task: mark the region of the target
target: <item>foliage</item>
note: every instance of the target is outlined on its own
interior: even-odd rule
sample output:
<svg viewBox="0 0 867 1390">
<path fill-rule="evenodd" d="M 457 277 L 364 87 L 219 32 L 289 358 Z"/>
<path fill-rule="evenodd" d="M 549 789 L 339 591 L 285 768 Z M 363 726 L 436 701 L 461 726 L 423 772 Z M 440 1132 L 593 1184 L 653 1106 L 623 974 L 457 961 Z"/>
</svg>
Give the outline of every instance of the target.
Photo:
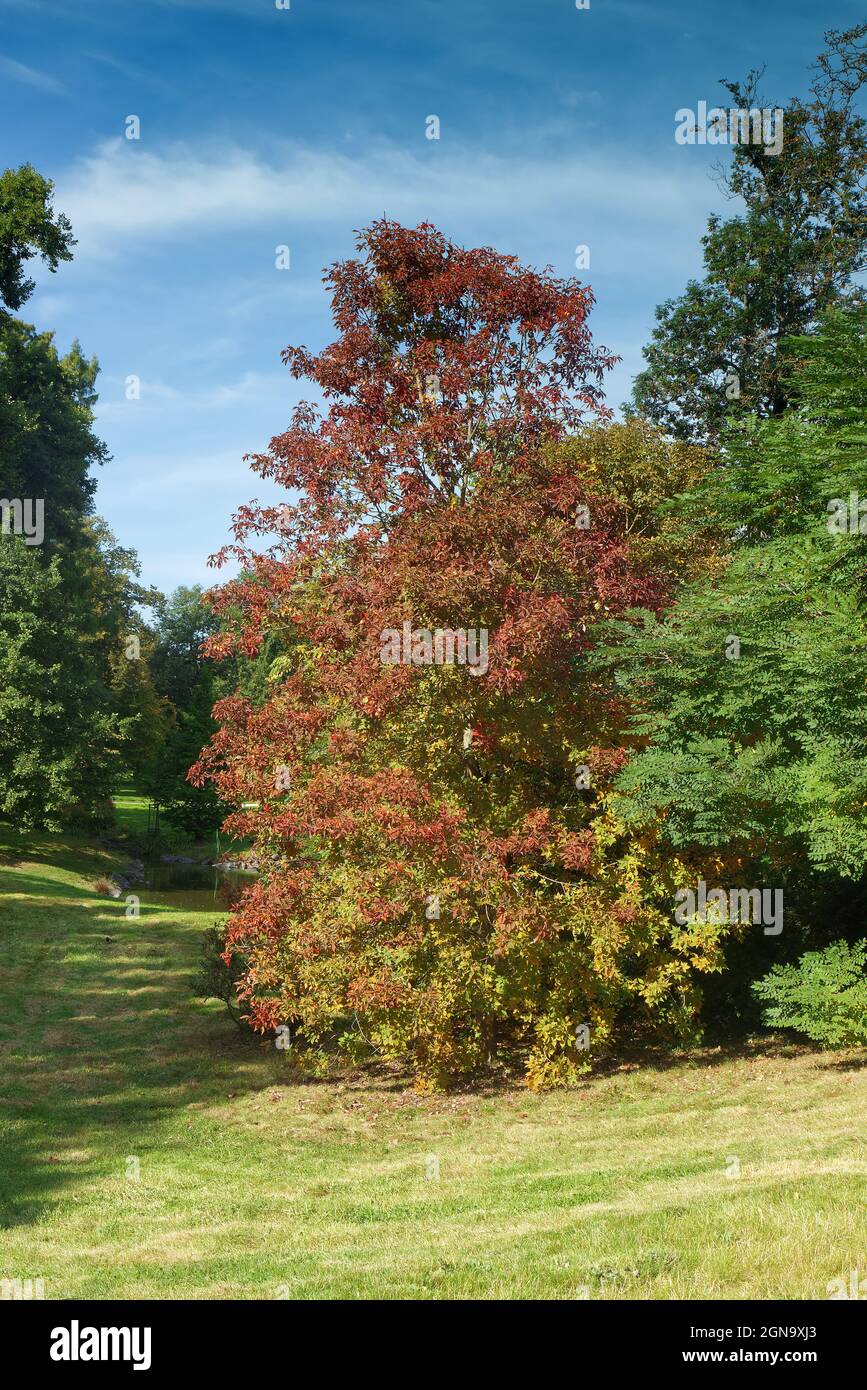
<svg viewBox="0 0 867 1390">
<path fill-rule="evenodd" d="M 795 1029 L 826 1048 L 864 1045 L 867 1041 L 867 940 L 851 944 L 838 940 L 823 950 L 806 953 L 797 965 L 778 966 L 753 986 L 756 996 L 765 1004 L 764 1019 L 768 1026 Z"/>
<path fill-rule="evenodd" d="M 230 804 L 254 803 L 226 824 L 235 833 L 252 836 L 263 871 L 231 917 L 226 944 L 246 961 L 242 996 L 257 1029 L 290 1022 L 298 1054 L 322 1063 L 336 1034 L 351 1056 L 371 1051 L 412 1063 L 421 1085 L 433 1086 L 519 1053 L 531 1086 L 574 1079 L 614 1038 L 694 1035 L 694 972 L 717 968 L 720 928 L 710 924 L 676 927 L 670 905 L 686 870 L 649 836 L 631 841 L 608 805 L 607 790 L 622 761 L 620 700 L 585 666 L 595 623 L 638 602 L 660 606 L 668 578 L 628 548 L 629 507 L 598 490 L 603 465 L 627 475 L 636 426 L 599 451 L 596 436 L 567 446 L 563 436 L 598 405 L 597 380 L 609 359 L 593 347 L 586 325 L 590 291 L 522 268 L 511 257 L 457 248 L 427 225 L 412 231 L 380 221 L 359 238 L 361 257 L 328 272 L 340 339 L 318 356 L 287 349 L 286 361 L 322 387 L 328 412 L 304 406 L 254 467 L 301 495 L 293 506 L 242 510 L 235 524 L 243 576 L 218 590 L 213 602 L 232 619 L 208 644 L 214 657 L 256 652 L 266 633 L 280 640 L 266 700 L 227 696 L 215 708 L 220 728 L 195 773 Z M 455 664 L 383 664 L 381 634 L 406 622 L 421 629 L 475 629 L 490 634 L 486 670 Z M 282 536 L 262 555 L 240 544 L 250 532 Z M 587 766 L 591 788 L 576 787 L 576 768 Z M 575 1043 L 583 1026 L 589 1028 L 590 1054 Z"/>
<path fill-rule="evenodd" d="M 113 783 L 126 766 L 139 770 L 162 717 L 144 662 L 131 663 L 124 655 L 128 637 L 147 633 L 139 608 L 155 599 L 138 585 L 135 554 L 121 548 L 93 512 L 94 468 L 107 460 L 106 449 L 93 432 L 97 362 L 84 357 L 77 343 L 61 357 L 50 333 L 41 333 L 3 309 L 0 313 L 0 488 L 4 500 L 28 501 L 35 515 L 43 507 L 43 533 L 28 544 L 8 526 L 0 537 L 0 807 L 24 826 L 59 826 L 67 821 L 105 820 Z M 26 261 L 38 252 L 52 269 L 72 256 L 69 223 L 50 209 L 51 185 L 28 166 L 0 175 L 0 294 L 9 308 L 19 308 L 34 286 L 23 272 Z"/>
<path fill-rule="evenodd" d="M 193 992 L 197 997 L 205 999 L 218 999 L 224 1003 L 230 1016 L 239 1027 L 244 1027 L 238 1000 L 238 987 L 242 974 L 242 967 L 235 956 L 227 963 L 224 957 L 225 948 L 224 931 L 220 923 L 216 923 L 202 933 L 201 960 L 199 969 L 193 981 Z"/>
<path fill-rule="evenodd" d="M 154 687 L 166 710 L 164 731 L 150 758 L 142 782 L 149 795 L 164 809 L 167 822 L 191 836 L 201 838 L 218 828 L 226 815 L 211 787 L 192 786 L 187 775 L 216 728 L 211 715 L 219 686 L 219 672 L 201 658 L 201 646 L 208 634 L 216 631 L 216 618 L 203 599 L 201 586 L 180 586 L 160 607 L 149 655 L 149 665 Z"/>
<path fill-rule="evenodd" d="M 680 298 L 667 301 L 656 310 L 657 323 L 644 354 L 648 367 L 635 379 L 634 408 L 681 439 L 716 439 L 729 415 L 781 416 L 790 400 L 791 381 L 785 339 L 814 330 L 820 317 L 830 306 L 861 297 L 857 277 L 867 264 L 867 127 L 854 105 L 867 75 L 866 23 L 843 32 L 829 31 L 826 50 L 819 57 L 809 100 L 793 98 L 784 109 L 782 150 L 775 155 L 760 144 L 736 144 L 731 165 L 720 177 L 727 196 L 742 200 L 744 212 L 728 219 L 712 216 L 703 239 L 705 279 L 690 282 Z M 753 71 L 744 83 L 724 83 L 736 109 L 745 111 L 770 105 L 758 90 L 761 73 Z"/>
<path fill-rule="evenodd" d="M 192 784 L 187 774 L 216 730 L 211 710 L 218 699 L 235 689 L 258 706 L 269 692 L 268 673 L 280 650 L 272 634 L 265 639 L 256 655 L 249 656 L 239 650 L 217 662 L 203 660 L 202 644 L 219 630 L 219 621 L 199 585 L 178 587 L 167 599 L 160 602 L 154 631 L 148 632 L 146 674 L 160 703 L 162 727 L 139 776 L 140 784 L 165 812 L 165 821 L 187 834 L 201 839 L 218 828 L 227 814 L 211 787 Z M 223 620 L 232 622 L 231 612 Z"/>
<path fill-rule="evenodd" d="M 687 529 L 712 514 L 729 540 L 725 574 L 690 584 L 664 616 L 647 612 L 611 625 L 606 649 L 596 654 L 597 669 L 612 671 L 638 712 L 631 723 L 638 750 L 621 777 L 619 811 L 629 825 L 663 824 L 665 837 L 676 846 L 727 847 L 727 853 L 749 855 L 759 845 L 781 865 L 805 855 L 817 871 L 859 878 L 867 866 L 867 746 L 867 631 L 864 608 L 865 538 L 857 528 L 838 534 L 829 527 L 829 504 L 841 498 L 849 515 L 851 490 L 867 497 L 867 439 L 863 426 L 867 372 L 867 309 L 830 313 L 820 334 L 791 344 L 800 361 L 796 388 L 803 403 L 783 418 L 734 426 L 725 438 L 726 466 L 712 472 L 683 500 L 682 515 Z"/>
<path fill-rule="evenodd" d="M 700 483 L 706 486 L 718 461 L 713 451 L 667 437 L 651 422 L 634 417 L 622 422 L 601 421 L 583 428 L 555 446 L 555 456 L 562 467 L 574 468 L 618 510 L 618 525 L 628 539 L 631 559 L 664 578 L 668 592 L 673 593 L 688 579 L 718 572 L 719 527 L 713 516 L 705 514 L 706 524 L 686 528 L 671 508 L 672 499 L 692 492 Z"/>
<path fill-rule="evenodd" d="M 53 185 L 29 165 L 23 165 L 16 170 L 8 169 L 0 176 L 0 298 L 9 310 L 17 310 L 29 298 L 35 283 L 24 275 L 24 264 L 38 254 L 54 272 L 60 260 L 71 260 L 71 247 L 74 243 L 68 218 L 61 214 L 56 216 L 51 205 Z"/>
<path fill-rule="evenodd" d="M 38 333 L 33 327 L 7 315 L 0 315 L 0 474 L 3 497 L 43 499 L 46 541 L 55 546 L 73 543 L 79 538 L 81 518 L 91 512 L 95 481 L 89 469 L 106 461 L 105 446 L 95 437 L 92 427 L 96 396 L 94 385 L 98 369 L 96 362 L 84 358 L 77 343 L 61 358 L 50 333 Z"/>
<path fill-rule="evenodd" d="M 150 665 L 157 690 L 177 709 L 185 709 L 202 678 L 201 647 L 207 638 L 217 630 L 217 624 L 214 614 L 203 598 L 201 585 L 178 586 L 160 607 Z"/>
<path fill-rule="evenodd" d="M 112 744 L 121 774 L 140 782 L 147 774 L 170 726 L 170 710 L 156 690 L 149 666 L 155 638 L 141 611 L 158 608 L 163 598 L 154 588 L 146 589 L 139 583 L 140 567 L 136 552 L 121 546 L 100 517 L 90 517 L 85 520 L 76 557 L 76 572 L 70 582 L 88 594 L 88 645 L 101 670 L 115 716 L 115 733 Z"/>
<path fill-rule="evenodd" d="M 66 822 L 105 818 L 109 793 L 116 771 L 111 749 L 115 726 L 108 692 L 78 635 L 87 618 L 81 597 L 62 582 L 60 559 L 56 557 L 47 563 L 20 538 L 12 535 L 0 538 L 0 813 L 25 829 L 41 825 L 56 829 Z"/>
<path fill-rule="evenodd" d="M 214 702 L 213 675 L 206 670 L 199 684 L 193 689 L 186 707 L 176 711 L 173 724 L 162 746 L 148 785 L 152 795 L 164 810 L 169 823 L 194 838 L 203 838 L 220 827 L 227 813 L 210 786 L 195 786 L 188 780 L 188 773 L 216 728 L 211 713 Z"/>
</svg>

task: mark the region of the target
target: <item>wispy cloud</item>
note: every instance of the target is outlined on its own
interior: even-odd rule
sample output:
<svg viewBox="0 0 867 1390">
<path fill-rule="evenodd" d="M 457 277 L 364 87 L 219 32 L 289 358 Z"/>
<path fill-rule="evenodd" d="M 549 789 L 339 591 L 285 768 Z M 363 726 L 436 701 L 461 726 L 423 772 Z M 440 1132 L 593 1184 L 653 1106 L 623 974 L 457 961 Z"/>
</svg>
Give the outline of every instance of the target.
<svg viewBox="0 0 867 1390">
<path fill-rule="evenodd" d="M 154 153 L 138 142 L 107 141 L 58 179 L 56 202 L 70 217 L 79 240 L 79 254 L 107 254 L 128 248 L 130 240 L 185 239 L 201 228 L 213 233 L 266 224 L 295 227 L 334 222 L 354 227 L 382 213 L 401 219 L 468 220 L 507 217 L 510 221 L 597 212 L 623 219 L 641 208 L 643 220 L 675 223 L 707 206 L 708 186 L 704 171 L 680 157 L 674 147 L 663 168 L 611 157 L 603 150 L 563 158 L 530 153 L 510 158 L 430 145 L 417 154 L 384 142 L 355 156 L 303 146 L 286 147 L 270 158 L 239 147 L 212 147 L 201 151 L 178 145 Z"/>
<path fill-rule="evenodd" d="M 12 80 L 18 81 L 45 91 L 60 93 L 65 91 L 63 84 L 53 77 L 8 57 L 0 55 L 0 75 Z"/>
<path fill-rule="evenodd" d="M 176 385 L 150 377 L 139 377 L 139 399 L 128 400 L 125 395 L 126 382 L 107 377 L 103 383 L 101 400 L 97 408 L 97 419 L 102 420 L 115 417 L 130 418 L 133 412 L 143 415 L 178 413 L 188 418 L 193 412 L 211 412 L 241 404 L 264 404 L 280 398 L 281 392 L 285 392 L 289 378 L 285 371 L 276 369 L 270 372 L 246 371 L 237 380 L 200 386 Z"/>
</svg>

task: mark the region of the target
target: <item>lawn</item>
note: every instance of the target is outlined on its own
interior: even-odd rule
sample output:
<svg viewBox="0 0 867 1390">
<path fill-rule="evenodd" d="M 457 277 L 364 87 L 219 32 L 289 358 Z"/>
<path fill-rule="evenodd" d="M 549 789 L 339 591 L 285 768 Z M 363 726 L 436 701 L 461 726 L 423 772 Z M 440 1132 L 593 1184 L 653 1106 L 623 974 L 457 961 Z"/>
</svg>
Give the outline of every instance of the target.
<svg viewBox="0 0 867 1390">
<path fill-rule="evenodd" d="M 93 890 L 94 882 L 124 862 L 121 854 L 55 835 L 24 839 L 0 830 L 0 1116 L 0 1279 L 45 1279 L 45 1298 L 518 1298 L 827 1298 L 827 1281 L 867 1269 L 865 1222 L 867 1071 L 859 1054 L 819 1054 L 779 1041 L 617 1069 L 573 1091 L 537 1096 L 518 1088 L 436 1097 L 418 1097 L 397 1075 L 305 1084 L 273 1045 L 241 1036 L 219 1005 L 195 999 L 190 989 L 202 932 L 215 915 L 143 895 L 140 919 Z"/>
</svg>

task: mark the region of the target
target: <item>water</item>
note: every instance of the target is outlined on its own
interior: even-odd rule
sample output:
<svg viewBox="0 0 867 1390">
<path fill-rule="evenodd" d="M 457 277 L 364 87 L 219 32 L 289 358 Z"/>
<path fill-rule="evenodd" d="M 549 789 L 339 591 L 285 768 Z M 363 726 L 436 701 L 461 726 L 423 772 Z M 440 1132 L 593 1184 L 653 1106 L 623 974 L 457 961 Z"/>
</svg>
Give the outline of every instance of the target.
<svg viewBox="0 0 867 1390">
<path fill-rule="evenodd" d="M 143 901 L 174 907 L 178 910 L 223 913 L 227 910 L 226 890 L 242 888 L 253 882 L 254 875 L 232 869 L 226 870 L 212 865 L 177 863 L 165 863 L 153 861 L 145 864 L 145 875 L 138 887 L 131 890 L 138 893 Z"/>
</svg>

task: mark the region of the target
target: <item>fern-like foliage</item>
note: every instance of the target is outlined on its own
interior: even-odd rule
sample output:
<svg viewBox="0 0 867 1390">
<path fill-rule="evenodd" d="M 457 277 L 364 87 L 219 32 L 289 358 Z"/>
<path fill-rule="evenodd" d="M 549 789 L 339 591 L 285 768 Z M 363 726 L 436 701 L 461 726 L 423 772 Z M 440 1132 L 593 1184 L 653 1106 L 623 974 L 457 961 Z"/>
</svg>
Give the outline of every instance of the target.
<svg viewBox="0 0 867 1390">
<path fill-rule="evenodd" d="M 686 587 L 662 618 L 645 611 L 629 613 L 596 642 L 596 666 L 611 671 L 637 712 L 633 720 L 636 750 L 620 781 L 627 824 L 649 824 L 661 819 L 671 843 L 747 851 L 758 842 L 776 858 L 803 858 L 819 871 L 858 878 L 867 870 L 867 308 L 829 313 L 819 334 L 792 343 L 799 362 L 795 408 L 780 418 L 734 424 L 725 441 L 722 464 L 676 503 L 688 536 L 696 534 L 712 520 L 724 537 L 725 565 Z M 829 505 L 845 502 L 846 530 L 829 526 Z"/>
<path fill-rule="evenodd" d="M 753 992 L 764 1005 L 764 1021 L 769 1026 L 795 1029 L 820 1045 L 828 1047 L 858 1046 L 867 1042 L 867 939 L 852 945 L 844 941 L 834 942 L 823 950 L 806 953 L 796 965 L 776 966 L 767 976 L 753 984 Z"/>
</svg>

